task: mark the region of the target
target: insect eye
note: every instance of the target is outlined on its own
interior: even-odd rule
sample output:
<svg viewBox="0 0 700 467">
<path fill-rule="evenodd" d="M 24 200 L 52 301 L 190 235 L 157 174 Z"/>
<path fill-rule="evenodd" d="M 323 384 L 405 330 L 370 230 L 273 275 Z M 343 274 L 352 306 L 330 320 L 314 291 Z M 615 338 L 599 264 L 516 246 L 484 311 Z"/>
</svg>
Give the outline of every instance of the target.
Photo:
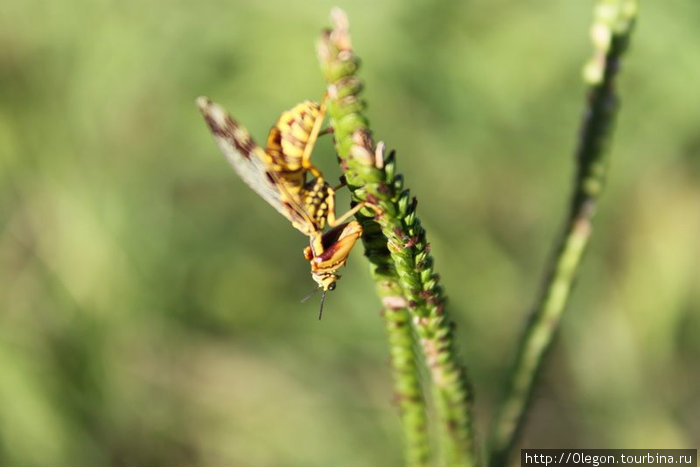
<svg viewBox="0 0 700 467">
<path fill-rule="evenodd" d="M 336 286 L 336 283 L 335 282 L 331 283 L 328 287 L 328 290 L 332 290 L 331 291 L 335 290 Z"/>
</svg>

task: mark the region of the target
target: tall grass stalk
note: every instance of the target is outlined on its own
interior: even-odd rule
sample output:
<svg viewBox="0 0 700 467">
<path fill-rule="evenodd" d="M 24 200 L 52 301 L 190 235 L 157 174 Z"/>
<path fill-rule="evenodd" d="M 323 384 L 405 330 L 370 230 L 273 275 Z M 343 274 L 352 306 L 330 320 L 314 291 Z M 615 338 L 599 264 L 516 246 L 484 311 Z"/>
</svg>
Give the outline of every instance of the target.
<svg viewBox="0 0 700 467">
<path fill-rule="evenodd" d="M 576 172 L 569 210 L 566 216 L 561 236 L 550 264 L 541 294 L 519 346 L 515 363 L 509 376 L 506 394 L 492 430 L 489 446 L 489 466 L 504 467 L 522 429 L 537 378 L 560 322 L 570 296 L 576 274 L 592 233 L 592 223 L 598 201 L 603 190 L 608 170 L 608 157 L 614 122 L 619 105 L 615 87 L 615 79 L 620 67 L 620 60 L 628 45 L 638 8 L 636 0 L 601 0 L 596 4 L 591 34 L 595 53 L 584 69 L 584 78 L 588 93 L 576 157 Z"/>
<path fill-rule="evenodd" d="M 444 295 L 435 272 L 425 233 L 416 214 L 416 200 L 404 186 L 403 177 L 397 173 L 395 153 L 386 154 L 381 143 L 375 147 L 364 112 L 365 104 L 359 96 L 363 84 L 356 75 L 359 65 L 350 40 L 347 17 L 340 9 L 332 12 L 333 28 L 324 32 L 317 48 L 322 70 L 328 84 L 328 113 L 335 133 L 336 147 L 354 202 L 367 202 L 381 208 L 380 215 L 364 208 L 358 217 L 365 230 L 363 238 L 367 255 L 372 263 L 373 275 L 384 304 L 397 389 L 401 404 L 409 461 L 419 465 L 428 462 L 424 403 L 421 396 L 414 348 L 420 349 L 421 358 L 427 365 L 430 377 L 428 382 L 436 409 L 439 427 L 438 437 L 441 457 L 449 466 L 474 466 L 475 461 L 471 427 L 469 386 L 464 368 L 458 363 L 453 343 L 453 326 L 446 313 Z"/>
</svg>

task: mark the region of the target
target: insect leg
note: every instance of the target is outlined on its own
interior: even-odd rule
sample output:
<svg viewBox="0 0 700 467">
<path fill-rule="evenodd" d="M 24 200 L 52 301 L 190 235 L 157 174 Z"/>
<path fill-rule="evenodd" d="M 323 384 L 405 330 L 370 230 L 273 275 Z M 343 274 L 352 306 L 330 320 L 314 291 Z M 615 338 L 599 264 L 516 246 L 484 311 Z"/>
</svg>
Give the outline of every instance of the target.
<svg viewBox="0 0 700 467">
<path fill-rule="evenodd" d="M 331 189 L 333 189 L 333 191 L 336 191 L 343 187 L 347 186 L 347 181 L 345 175 L 341 175 L 339 178 L 339 184 Z"/>
<path fill-rule="evenodd" d="M 354 215 L 361 209 L 365 207 L 374 210 L 376 214 L 382 214 L 383 212 L 380 208 L 370 203 L 364 201 L 357 204 L 349 210 L 339 217 L 336 218 L 334 211 L 331 207 L 334 207 L 334 200 L 330 203 L 330 196 L 328 201 L 329 207 L 329 212 L 327 218 L 327 225 L 330 227 L 334 227 L 343 223 L 350 217 Z"/>
<path fill-rule="evenodd" d="M 326 111 L 327 93 L 324 93 L 322 100 L 320 104 L 318 116 L 317 115 L 316 120 L 307 140 L 301 160 L 302 166 L 311 172 L 316 177 L 323 176 L 320 172 L 310 161 L 312 151 L 316 141 L 320 133 L 325 116 Z"/>
</svg>

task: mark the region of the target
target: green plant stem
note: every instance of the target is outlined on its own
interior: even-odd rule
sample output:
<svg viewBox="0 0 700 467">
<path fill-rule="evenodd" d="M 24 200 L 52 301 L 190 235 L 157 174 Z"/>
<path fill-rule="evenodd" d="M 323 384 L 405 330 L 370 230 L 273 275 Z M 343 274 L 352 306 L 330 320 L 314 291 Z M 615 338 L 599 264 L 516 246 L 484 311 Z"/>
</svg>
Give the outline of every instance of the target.
<svg viewBox="0 0 700 467">
<path fill-rule="evenodd" d="M 576 159 L 577 163 L 573 194 L 561 237 L 550 265 L 543 289 L 525 333 L 520 343 L 515 363 L 510 374 L 506 395 L 493 428 L 489 446 L 489 466 L 502 467 L 506 465 L 523 425 L 537 376 L 556 332 L 570 295 L 576 274 L 592 232 L 592 223 L 597 202 L 603 190 L 608 169 L 608 151 L 618 104 L 614 86 L 621 56 L 627 48 L 637 10 L 636 0 L 604 0 L 597 3 L 591 34 L 595 50 L 593 58 L 584 69 L 584 79 L 588 87 L 588 97 Z"/>
<path fill-rule="evenodd" d="M 415 467 L 426 467 L 430 465 L 431 456 L 425 400 L 420 379 L 419 359 L 416 353 L 416 342 L 410 322 L 410 317 L 400 284 L 383 236 L 378 224 L 372 221 L 371 217 L 361 216 L 363 227 L 363 241 L 367 255 L 371 263 L 371 272 L 376 284 L 376 290 L 382 301 L 382 313 L 387 331 L 394 383 L 394 395 L 400 411 L 405 442 L 405 457 L 408 465 Z"/>
<path fill-rule="evenodd" d="M 403 186 L 403 178 L 396 172 L 395 153 L 385 154 L 383 145 L 374 146 L 364 114 L 365 103 L 358 97 L 362 83 L 355 75 L 360 62 L 352 50 L 345 13 L 337 9 L 331 14 L 335 27 L 323 34 L 318 47 L 321 66 L 328 83 L 328 113 L 335 133 L 336 147 L 354 201 L 369 203 L 382 209 L 378 214 L 367 208 L 361 210 L 358 217 L 365 230 L 363 237 L 367 255 L 372 263 L 379 289 L 390 288 L 395 294 L 392 299 L 408 314 L 401 320 L 402 326 L 388 326 L 390 343 L 408 338 L 408 331 L 418 337 L 418 346 L 429 369 L 430 383 L 441 428 L 439 439 L 445 461 L 450 466 L 475 466 L 471 426 L 469 394 L 466 373 L 458 363 L 453 344 L 453 326 L 445 313 L 445 300 L 435 272 L 424 231 L 416 215 L 416 201 Z M 423 432 L 412 440 L 408 433 L 415 433 L 405 411 L 403 417 L 408 443 L 418 441 L 422 444 L 426 439 Z M 398 388 L 402 386 L 408 367 L 396 370 Z M 411 383 L 418 381 L 418 371 L 414 367 Z M 415 449 L 409 445 L 408 452 Z"/>
<path fill-rule="evenodd" d="M 395 398 L 400 410 L 404 432 L 407 465 L 421 467 L 430 465 L 431 452 L 427 430 L 427 421 L 426 410 L 420 378 L 420 370 L 418 366 L 418 360 L 415 350 L 415 341 L 410 324 L 410 315 L 405 307 L 395 307 L 390 304 L 390 300 L 384 300 L 383 314 L 387 332 L 393 372 Z"/>
</svg>

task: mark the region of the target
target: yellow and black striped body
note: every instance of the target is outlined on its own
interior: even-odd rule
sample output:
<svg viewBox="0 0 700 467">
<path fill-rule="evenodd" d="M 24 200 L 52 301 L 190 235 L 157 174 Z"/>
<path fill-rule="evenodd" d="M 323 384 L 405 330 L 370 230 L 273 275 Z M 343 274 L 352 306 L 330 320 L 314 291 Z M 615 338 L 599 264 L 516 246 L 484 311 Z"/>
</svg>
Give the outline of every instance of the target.
<svg viewBox="0 0 700 467">
<path fill-rule="evenodd" d="M 318 177 L 308 182 L 301 194 L 302 205 L 320 232 L 325 226 L 330 212 L 334 212 L 335 208 L 335 192 L 326 182 L 322 177 Z"/>
<path fill-rule="evenodd" d="M 310 159 L 325 113 L 325 108 L 314 101 L 304 101 L 283 113 L 270 131 L 267 142 L 266 153 L 269 160 L 269 168 L 275 172 L 276 177 L 284 186 L 284 191 L 299 204 L 300 208 L 308 216 L 305 222 L 294 225 L 300 231 L 306 231 L 307 235 L 313 236 L 313 229 L 318 234 L 325 228 L 329 212 L 334 211 L 334 191 L 328 184 L 319 170 L 311 163 Z M 311 173 L 313 178 L 307 180 L 307 173 Z"/>
<path fill-rule="evenodd" d="M 307 171 L 311 172 L 313 176 L 320 177 L 320 172 L 310 161 L 310 156 L 323 120 L 325 112 L 320 104 L 310 101 L 305 101 L 287 111 L 283 112 L 276 125 L 272 127 L 268 136 L 266 152 L 270 160 L 270 166 L 287 185 L 287 189 L 295 194 L 305 188 Z"/>
</svg>

